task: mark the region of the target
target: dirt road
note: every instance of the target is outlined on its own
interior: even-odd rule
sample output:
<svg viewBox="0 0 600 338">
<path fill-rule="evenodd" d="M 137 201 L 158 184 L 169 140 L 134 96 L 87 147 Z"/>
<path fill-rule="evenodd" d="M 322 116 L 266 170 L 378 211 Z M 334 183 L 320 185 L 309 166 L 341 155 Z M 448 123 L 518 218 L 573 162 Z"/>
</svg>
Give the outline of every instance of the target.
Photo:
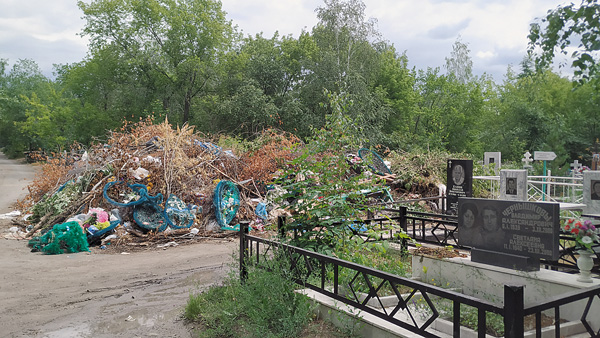
<svg viewBox="0 0 600 338">
<path fill-rule="evenodd" d="M 0 152 L 0 214 L 4 214 L 13 210 L 12 205 L 16 200 L 24 197 L 27 192 L 26 187 L 33 179 L 35 175 L 36 169 L 34 166 L 25 164 L 24 161 L 19 161 L 9 160 L 4 154 Z"/>
<path fill-rule="evenodd" d="M 152 248 L 146 251 L 130 252 L 124 247 L 113 254 L 106 254 L 94 247 L 90 253 L 67 254 L 50 256 L 39 253 L 31 253 L 26 241 L 0 239 L 0 337 L 191 337 L 194 329 L 180 318 L 190 292 L 196 292 L 221 281 L 228 271 L 237 244 L 235 240 L 220 239 L 160 249 Z M 14 198 L 22 193 L 21 187 L 28 182 L 23 180 L 15 181 L 5 174 L 13 171 L 31 179 L 34 170 L 26 169 L 27 165 L 19 165 L 0 157 L 0 195 L 13 197 L 0 200 L 0 213 L 9 212 Z M 0 236 L 10 228 L 10 220 L 0 220 Z"/>
</svg>

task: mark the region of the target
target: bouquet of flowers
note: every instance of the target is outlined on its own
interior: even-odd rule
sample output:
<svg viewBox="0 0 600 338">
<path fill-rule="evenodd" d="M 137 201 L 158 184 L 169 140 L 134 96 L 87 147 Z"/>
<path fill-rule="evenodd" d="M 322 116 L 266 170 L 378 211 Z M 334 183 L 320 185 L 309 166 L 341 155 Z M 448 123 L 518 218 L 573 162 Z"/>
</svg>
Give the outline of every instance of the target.
<svg viewBox="0 0 600 338">
<path fill-rule="evenodd" d="M 576 247 L 577 249 L 590 250 L 592 246 L 596 243 L 600 242 L 598 232 L 598 228 L 592 224 L 591 220 L 584 220 L 586 221 L 571 219 L 562 222 L 562 230 L 573 235 L 575 239 Z"/>
</svg>

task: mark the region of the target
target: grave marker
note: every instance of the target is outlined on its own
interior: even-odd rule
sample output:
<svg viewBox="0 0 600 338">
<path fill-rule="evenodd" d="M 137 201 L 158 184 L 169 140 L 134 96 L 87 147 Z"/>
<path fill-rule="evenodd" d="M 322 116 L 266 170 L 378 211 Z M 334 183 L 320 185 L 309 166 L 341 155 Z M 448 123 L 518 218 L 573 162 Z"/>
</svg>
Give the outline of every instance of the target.
<svg viewBox="0 0 600 338">
<path fill-rule="evenodd" d="M 529 164 L 534 161 L 533 160 L 529 151 L 528 151 L 523 155 L 524 157 L 522 160 L 522 162 L 524 162 L 523 168 L 526 169 L 530 169 L 533 167 Z"/>
<path fill-rule="evenodd" d="M 583 186 L 583 201 L 586 206 L 584 209 L 584 214 L 591 215 L 600 215 L 600 171 L 586 171 L 582 174 L 584 175 Z"/>
<path fill-rule="evenodd" d="M 448 159 L 447 164 L 447 212 L 451 214 L 457 214 L 458 208 L 458 197 L 472 197 L 473 164 L 473 160 L 466 160 Z"/>
<path fill-rule="evenodd" d="M 527 178 L 528 180 L 527 170 L 500 170 L 500 199 L 504 200 L 519 201 L 528 201 L 528 185 Z"/>
<path fill-rule="evenodd" d="M 501 165 L 501 152 L 485 152 L 484 155 L 484 165 L 488 165 L 493 164 L 496 172 L 500 169 Z"/>
<path fill-rule="evenodd" d="M 557 260 L 559 256 L 559 203 L 531 202 L 522 202 L 467 198 L 459 198 L 459 211 L 458 232 L 460 245 L 472 246 L 471 259 L 477 262 L 522 270 L 539 270 L 539 258 Z"/>
<path fill-rule="evenodd" d="M 580 174 L 580 170 L 582 169 L 582 165 L 578 160 L 574 160 L 574 162 L 570 164 L 570 167 L 572 171 L 572 175 L 574 176 Z"/>
</svg>

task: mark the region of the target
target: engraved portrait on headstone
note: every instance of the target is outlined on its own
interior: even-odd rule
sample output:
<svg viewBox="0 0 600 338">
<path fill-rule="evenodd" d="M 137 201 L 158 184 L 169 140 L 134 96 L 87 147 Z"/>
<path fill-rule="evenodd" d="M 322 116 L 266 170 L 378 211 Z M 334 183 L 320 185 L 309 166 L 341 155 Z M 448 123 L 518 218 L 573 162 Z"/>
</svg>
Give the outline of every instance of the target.
<svg viewBox="0 0 600 338">
<path fill-rule="evenodd" d="M 600 180 L 592 180 L 591 183 L 591 200 L 600 200 Z"/>
<path fill-rule="evenodd" d="M 517 184 L 517 178 L 512 177 L 508 177 L 510 178 L 507 178 L 507 183 L 506 194 L 509 195 L 516 195 L 517 193 L 517 188 L 516 190 Z"/>
<path fill-rule="evenodd" d="M 459 215 L 458 234 L 458 238 L 460 245 L 471 246 L 475 243 L 481 243 L 483 239 L 481 232 L 481 224 L 477 206 L 472 203 L 465 203 L 462 207 L 461 212 Z"/>
<path fill-rule="evenodd" d="M 595 215 L 600 215 L 600 171 L 583 171 L 583 203 L 587 206 L 583 209 L 584 214 Z"/>
<path fill-rule="evenodd" d="M 499 220 L 498 210 L 494 207 L 490 206 L 487 206 L 482 209 L 482 221 L 483 219 L 482 234 L 483 240 L 487 248 L 495 248 L 500 247 L 503 241 L 504 234 L 501 228 Z"/>
<path fill-rule="evenodd" d="M 454 183 L 454 185 L 461 185 L 464 183 L 465 177 L 465 170 L 463 166 L 459 164 L 454 165 L 454 166 L 452 170 L 452 179 Z"/>
</svg>

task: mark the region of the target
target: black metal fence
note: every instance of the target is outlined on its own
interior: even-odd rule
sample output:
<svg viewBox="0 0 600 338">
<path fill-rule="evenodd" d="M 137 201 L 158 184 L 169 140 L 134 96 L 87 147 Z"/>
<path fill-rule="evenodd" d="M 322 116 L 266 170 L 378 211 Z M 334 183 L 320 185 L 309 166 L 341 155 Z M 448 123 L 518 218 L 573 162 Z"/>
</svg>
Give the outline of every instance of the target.
<svg viewBox="0 0 600 338">
<path fill-rule="evenodd" d="M 523 286 L 515 286 L 505 285 L 504 290 L 504 306 L 499 306 L 490 302 L 422 282 L 398 276 L 314 252 L 253 236 L 247 235 L 247 225 L 241 224 L 244 231 L 240 231 L 240 274 L 242 281 L 248 278 L 247 269 L 249 264 L 269 268 L 269 263 L 276 259 L 280 264 L 284 262 L 296 283 L 382 319 L 423 337 L 436 337 L 440 336 L 431 327 L 432 323 L 440 317 L 440 307 L 450 307 L 453 337 L 460 337 L 461 315 L 464 305 L 476 312 L 478 337 L 485 337 L 487 313 L 501 316 L 504 326 L 505 337 L 524 337 L 524 317 L 531 314 L 535 315 L 537 326 L 536 336 L 541 338 L 541 316 L 544 311 L 554 309 L 556 337 L 560 337 L 560 306 L 588 298 L 588 303 L 581 320 L 591 337 L 600 337 L 600 332 L 594 332 L 587 318 L 597 318 L 597 314 L 590 314 L 589 310 L 595 297 L 600 298 L 600 286 L 556 297 L 525 308 Z M 396 300 L 392 306 L 385 306 L 382 298 L 385 293 Z"/>
<path fill-rule="evenodd" d="M 400 206 L 396 209 L 392 209 L 388 208 L 381 210 L 389 214 L 385 217 L 372 217 L 362 221 L 365 223 L 381 229 L 388 229 L 389 235 L 385 238 L 365 238 L 365 240 L 379 240 L 392 239 L 396 238 L 395 232 L 401 229 L 412 238 L 419 243 L 425 243 L 438 246 L 451 246 L 469 251 L 470 247 L 461 245 L 459 241 L 459 232 L 458 217 L 454 215 L 414 211 L 404 206 Z M 545 268 L 549 269 L 574 272 L 578 272 L 576 250 L 574 247 L 574 238 L 571 234 L 561 233 L 559 245 L 559 258 L 555 260 L 541 259 L 540 261 Z M 600 262 L 600 244 L 594 246 L 595 258 L 596 262 Z M 592 269 L 592 273 L 600 273 L 600 264 L 596 264 Z M 280 229 L 284 221 L 280 221 Z M 432 197 L 425 200 L 431 201 Z M 393 227 L 388 226 L 393 223 Z M 355 235 L 360 235 L 357 231 Z"/>
<path fill-rule="evenodd" d="M 388 232 L 387 236 L 383 236 L 376 238 L 365 237 L 365 241 L 392 239 L 396 238 L 395 233 L 402 230 L 412 238 L 418 242 L 432 244 L 440 246 L 446 246 L 450 245 L 460 247 L 457 237 L 458 225 L 457 216 L 444 214 L 413 211 L 403 206 L 401 206 L 396 209 L 390 209 L 388 208 L 381 210 L 389 214 L 384 217 L 373 217 L 360 221 L 365 224 L 370 225 L 373 229 L 386 230 L 379 233 Z M 284 229 L 285 217 L 279 217 L 278 224 L 279 229 Z M 356 235 L 361 235 L 358 230 L 354 230 Z"/>
<path fill-rule="evenodd" d="M 460 233 L 457 216 L 441 214 L 418 212 L 407 210 L 403 206 L 397 211 L 398 216 L 392 218 L 405 225 L 401 228 L 408 234 L 419 243 L 426 243 L 441 246 L 446 246 L 450 245 L 461 249 L 470 250 L 470 248 L 465 246 L 460 245 L 459 238 Z M 541 259 L 540 261 L 543 266 L 548 269 L 574 272 L 578 272 L 576 250 L 574 246 L 574 238 L 572 234 L 561 233 L 559 244 L 559 258 L 555 260 Z M 593 247 L 596 257 L 596 262 L 600 262 L 600 243 Z M 600 264 L 595 264 L 591 271 L 595 273 L 600 273 Z"/>
</svg>

